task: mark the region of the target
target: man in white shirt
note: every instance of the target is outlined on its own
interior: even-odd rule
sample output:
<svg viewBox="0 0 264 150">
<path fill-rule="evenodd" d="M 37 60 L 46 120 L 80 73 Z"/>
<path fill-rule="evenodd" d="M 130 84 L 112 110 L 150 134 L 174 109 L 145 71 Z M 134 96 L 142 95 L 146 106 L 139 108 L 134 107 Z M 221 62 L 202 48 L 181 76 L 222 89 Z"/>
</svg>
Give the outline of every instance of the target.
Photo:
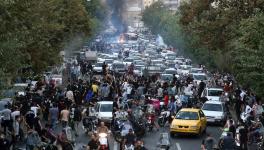
<svg viewBox="0 0 264 150">
<path fill-rule="evenodd" d="M 18 107 L 15 107 L 15 109 L 11 114 L 12 120 L 15 121 L 16 116 L 20 116 L 20 112 Z"/>
<path fill-rule="evenodd" d="M 32 107 L 31 105 L 30 111 L 31 109 L 34 113 L 35 117 L 37 116 L 38 111 L 40 108 L 40 106 L 36 104 L 35 103 Z"/>
</svg>

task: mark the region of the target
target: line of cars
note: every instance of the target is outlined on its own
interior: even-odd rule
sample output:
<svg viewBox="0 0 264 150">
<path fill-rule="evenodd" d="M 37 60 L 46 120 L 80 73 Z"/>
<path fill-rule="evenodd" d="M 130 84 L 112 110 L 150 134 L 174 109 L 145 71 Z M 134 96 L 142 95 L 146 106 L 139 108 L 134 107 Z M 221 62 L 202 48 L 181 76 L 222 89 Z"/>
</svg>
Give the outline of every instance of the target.
<svg viewBox="0 0 264 150">
<path fill-rule="evenodd" d="M 202 97 L 206 97 L 207 101 L 200 107 L 202 108 L 184 108 L 179 111 L 174 118 L 170 127 L 170 132 L 172 136 L 176 134 L 180 134 L 184 133 L 191 134 L 200 135 L 205 132 L 206 132 L 206 128 L 208 124 L 212 124 L 223 125 L 225 124 L 228 117 L 228 110 L 225 104 L 220 98 L 223 93 L 224 92 L 222 88 L 212 88 L 206 87 L 202 93 Z"/>
</svg>

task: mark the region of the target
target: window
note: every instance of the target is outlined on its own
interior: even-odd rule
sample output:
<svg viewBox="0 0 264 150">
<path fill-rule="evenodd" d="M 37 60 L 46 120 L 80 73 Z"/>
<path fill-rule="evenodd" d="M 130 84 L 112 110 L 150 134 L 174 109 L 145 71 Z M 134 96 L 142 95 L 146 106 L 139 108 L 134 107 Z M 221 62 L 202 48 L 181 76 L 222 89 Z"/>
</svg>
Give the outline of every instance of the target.
<svg viewBox="0 0 264 150">
<path fill-rule="evenodd" d="M 182 111 L 181 111 L 177 113 L 176 118 L 176 119 L 189 120 L 198 120 L 199 118 L 198 113 L 196 112 Z"/>
<path fill-rule="evenodd" d="M 208 90 L 208 96 L 221 96 L 223 92 L 222 90 Z"/>
<path fill-rule="evenodd" d="M 113 110 L 113 105 L 111 104 L 101 104 L 100 111 L 101 112 L 112 112 Z"/>
<path fill-rule="evenodd" d="M 203 109 L 202 107 L 203 110 L 214 111 L 222 111 L 223 109 L 222 110 L 222 105 L 220 104 L 204 104 Z"/>
</svg>

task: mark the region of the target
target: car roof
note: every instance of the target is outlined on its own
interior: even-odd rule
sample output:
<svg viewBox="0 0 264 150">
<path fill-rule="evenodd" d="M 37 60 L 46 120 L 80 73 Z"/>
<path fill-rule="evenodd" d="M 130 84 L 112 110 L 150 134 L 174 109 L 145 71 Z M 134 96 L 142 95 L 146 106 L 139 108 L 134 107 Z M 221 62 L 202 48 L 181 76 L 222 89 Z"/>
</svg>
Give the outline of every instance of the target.
<svg viewBox="0 0 264 150">
<path fill-rule="evenodd" d="M 100 104 L 113 104 L 113 102 L 111 101 L 101 101 L 96 103 Z"/>
<path fill-rule="evenodd" d="M 194 112 L 199 112 L 200 110 L 201 109 L 193 108 L 183 108 L 179 111 L 183 111 Z"/>
<path fill-rule="evenodd" d="M 213 101 L 207 101 L 203 104 L 224 104 L 220 101 L 215 101 L 211 100 Z"/>
<path fill-rule="evenodd" d="M 192 75 L 202 75 L 206 76 L 206 74 L 204 73 L 192 73 Z"/>
<path fill-rule="evenodd" d="M 174 76 L 171 74 L 166 74 L 162 73 L 161 76 Z"/>
<path fill-rule="evenodd" d="M 214 90 L 223 91 L 223 89 L 221 88 L 207 88 L 207 90 Z"/>
<path fill-rule="evenodd" d="M 176 69 L 172 68 L 167 68 L 169 69 L 165 69 L 165 71 L 169 71 L 173 70 L 174 71 L 178 71 Z"/>
<path fill-rule="evenodd" d="M 28 83 L 16 83 L 12 86 L 23 87 L 27 87 L 28 85 Z"/>
</svg>

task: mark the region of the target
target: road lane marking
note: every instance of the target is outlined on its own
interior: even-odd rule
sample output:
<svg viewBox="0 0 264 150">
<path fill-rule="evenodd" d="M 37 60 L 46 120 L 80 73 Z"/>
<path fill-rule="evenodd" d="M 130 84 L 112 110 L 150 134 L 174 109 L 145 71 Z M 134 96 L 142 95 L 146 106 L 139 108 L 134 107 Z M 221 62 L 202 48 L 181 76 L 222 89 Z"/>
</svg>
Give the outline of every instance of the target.
<svg viewBox="0 0 264 150">
<path fill-rule="evenodd" d="M 181 150 L 181 148 L 179 143 L 176 143 L 177 150 Z"/>
</svg>

